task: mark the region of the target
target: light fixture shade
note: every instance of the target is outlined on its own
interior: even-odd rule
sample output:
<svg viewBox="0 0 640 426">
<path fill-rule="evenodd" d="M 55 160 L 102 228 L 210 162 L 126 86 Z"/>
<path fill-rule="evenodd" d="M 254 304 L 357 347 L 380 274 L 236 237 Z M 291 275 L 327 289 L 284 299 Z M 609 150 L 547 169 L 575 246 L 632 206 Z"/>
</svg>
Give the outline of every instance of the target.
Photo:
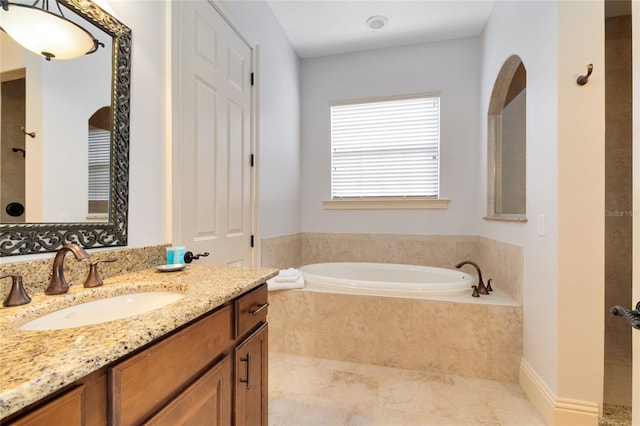
<svg viewBox="0 0 640 426">
<path fill-rule="evenodd" d="M 0 27 L 19 44 L 31 51 L 48 59 L 54 58 L 60 60 L 74 59 L 97 50 L 97 40 L 88 32 L 80 26 L 65 18 L 41 9 L 25 5 L 9 3 L 8 10 L 0 9 Z"/>
</svg>

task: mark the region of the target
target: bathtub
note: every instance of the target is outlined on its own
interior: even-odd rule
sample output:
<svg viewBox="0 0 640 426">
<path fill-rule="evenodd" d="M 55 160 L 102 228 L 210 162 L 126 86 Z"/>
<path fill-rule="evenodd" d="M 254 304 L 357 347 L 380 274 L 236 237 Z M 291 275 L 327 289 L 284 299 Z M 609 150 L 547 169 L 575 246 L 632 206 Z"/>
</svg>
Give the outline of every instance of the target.
<svg viewBox="0 0 640 426">
<path fill-rule="evenodd" d="M 305 278 L 305 289 L 313 291 L 381 296 L 415 298 L 427 298 L 437 296 L 453 296 L 470 295 L 472 291 L 471 286 L 477 283 L 471 275 L 461 271 L 443 268 L 401 264 L 350 262 L 336 262 L 306 265 L 299 268 Z"/>
<path fill-rule="evenodd" d="M 300 267 L 306 281 L 304 289 L 274 291 L 269 294 L 269 349 L 275 352 L 441 373 L 518 383 L 522 350 L 522 307 L 494 285 L 494 291 L 489 295 L 472 298 L 470 285 L 475 285 L 475 277 L 458 270 L 420 266 L 377 263 L 322 263 Z M 470 336 L 476 332 L 460 322 L 462 317 L 470 317 L 482 324 L 484 339 Z M 469 363 L 464 361 L 470 353 L 483 354 Z"/>
</svg>

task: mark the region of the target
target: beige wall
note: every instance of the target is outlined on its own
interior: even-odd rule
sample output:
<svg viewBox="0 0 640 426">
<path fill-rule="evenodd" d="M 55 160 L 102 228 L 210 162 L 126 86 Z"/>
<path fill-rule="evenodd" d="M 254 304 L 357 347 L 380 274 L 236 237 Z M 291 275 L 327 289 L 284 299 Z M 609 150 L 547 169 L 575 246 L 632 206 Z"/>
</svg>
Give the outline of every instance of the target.
<svg viewBox="0 0 640 426">
<path fill-rule="evenodd" d="M 604 166 L 604 8 L 602 2 L 560 2 L 558 4 L 558 184 L 558 310 L 557 399 L 578 401 L 579 409 L 564 410 L 556 407 L 556 423 L 573 412 L 575 421 L 585 425 L 598 423 L 598 406 L 602 403 L 604 364 L 604 192 L 605 173 Z M 587 63 L 592 63 L 595 71 L 587 86 L 578 86 L 574 79 L 584 71 Z"/>
</svg>

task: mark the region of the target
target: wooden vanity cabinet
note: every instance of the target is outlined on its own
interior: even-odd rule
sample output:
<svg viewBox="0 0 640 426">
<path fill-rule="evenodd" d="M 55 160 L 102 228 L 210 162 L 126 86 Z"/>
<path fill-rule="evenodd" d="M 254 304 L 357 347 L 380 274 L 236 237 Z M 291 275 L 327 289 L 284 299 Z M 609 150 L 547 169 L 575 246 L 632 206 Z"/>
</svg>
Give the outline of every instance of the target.
<svg viewBox="0 0 640 426">
<path fill-rule="evenodd" d="M 191 325 L 117 364 L 110 369 L 110 425 L 227 425 L 250 426 L 267 425 L 267 376 L 268 372 L 267 329 L 267 289 L 265 284 L 236 298 L 233 302 L 200 319 Z"/>
<path fill-rule="evenodd" d="M 221 357 L 229 353 L 229 349 L 234 343 L 232 336 L 232 305 L 226 305 L 185 328 L 119 363 L 110 368 L 109 375 L 110 392 L 109 413 L 110 423 L 116 426 L 140 424 L 152 416 L 160 409 L 171 402 L 204 373 Z"/>
<path fill-rule="evenodd" d="M 236 300 L 236 337 L 237 345 L 234 352 L 234 369 L 236 374 L 234 389 L 234 425 L 268 426 L 268 323 L 266 322 L 268 302 L 267 285 L 262 285 Z"/>
<path fill-rule="evenodd" d="M 87 376 L 70 386 L 38 402 L 28 409 L 19 412 L 7 419 L 0 420 L 0 425 L 39 426 L 73 426 L 77 425 L 88 426 L 107 426 L 107 380 L 106 369 L 103 368 Z"/>
<path fill-rule="evenodd" d="M 84 386 L 80 385 L 32 411 L 29 414 L 10 424 L 15 426 L 58 425 L 79 426 L 84 425 Z"/>
<path fill-rule="evenodd" d="M 267 425 L 268 375 L 267 321 L 267 286 L 263 284 L 258 287 L 134 353 L 80 380 L 65 390 L 0 423 L 10 425 L 80 425 L 84 426 L 123 425 L 227 425 L 250 426 Z"/>
<path fill-rule="evenodd" d="M 223 360 L 212 367 L 170 403 L 153 416 L 145 425 L 161 426 L 192 425 L 226 426 L 231 424 L 231 414 L 232 372 L 230 356 L 226 356 Z"/>
<path fill-rule="evenodd" d="M 235 351 L 235 366 L 236 376 L 234 412 L 236 425 L 259 426 L 257 425 L 267 426 L 268 420 L 268 324 L 266 322 L 240 344 Z"/>
</svg>

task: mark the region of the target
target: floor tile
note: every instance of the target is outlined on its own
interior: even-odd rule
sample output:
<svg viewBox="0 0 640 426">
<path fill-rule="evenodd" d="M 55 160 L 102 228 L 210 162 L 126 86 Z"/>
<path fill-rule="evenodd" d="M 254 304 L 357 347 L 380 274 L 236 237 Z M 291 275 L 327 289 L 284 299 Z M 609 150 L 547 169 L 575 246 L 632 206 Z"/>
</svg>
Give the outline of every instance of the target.
<svg viewBox="0 0 640 426">
<path fill-rule="evenodd" d="M 269 362 L 269 426 L 358 426 L 475 425 L 530 426 L 546 425 L 544 421 L 528 400 L 519 386 L 514 384 L 438 373 L 433 373 L 271 352 Z"/>
</svg>

